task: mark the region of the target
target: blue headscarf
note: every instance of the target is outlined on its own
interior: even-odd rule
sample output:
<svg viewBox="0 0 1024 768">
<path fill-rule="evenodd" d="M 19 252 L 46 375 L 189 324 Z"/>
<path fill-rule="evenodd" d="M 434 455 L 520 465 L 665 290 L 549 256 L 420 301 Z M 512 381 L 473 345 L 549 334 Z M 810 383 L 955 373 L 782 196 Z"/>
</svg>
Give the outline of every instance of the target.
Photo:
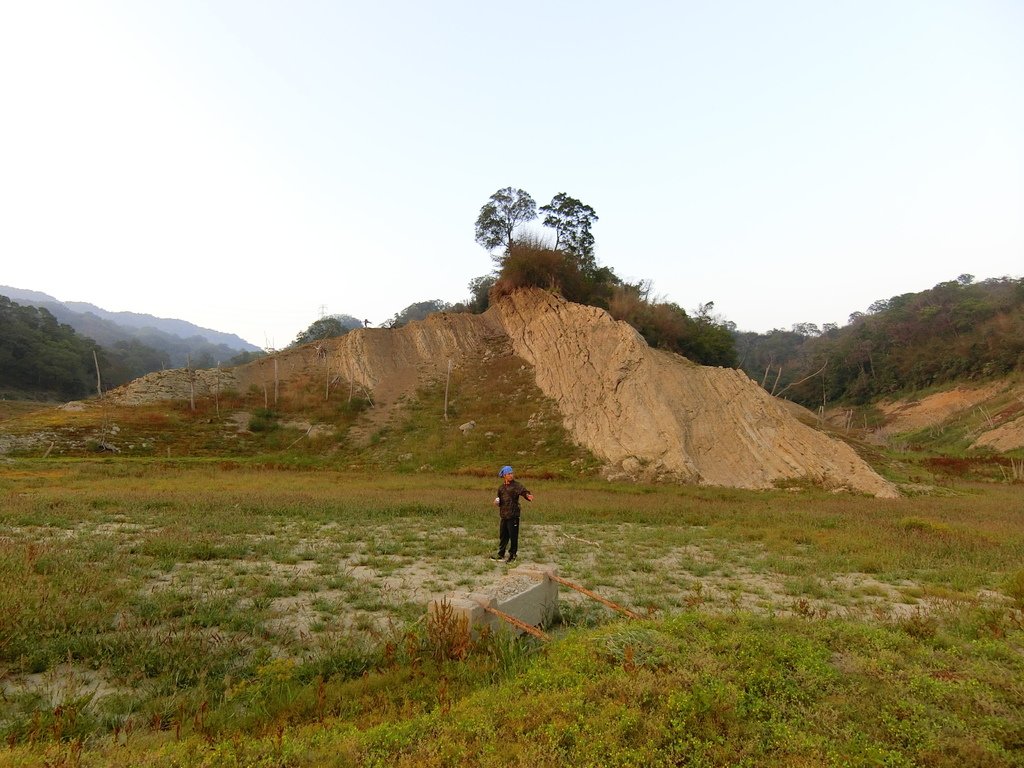
<svg viewBox="0 0 1024 768">
<path fill-rule="evenodd" d="M 507 465 L 502 467 L 499 471 L 499 477 L 503 477 L 508 474 L 513 474 L 513 468 Z"/>
</svg>

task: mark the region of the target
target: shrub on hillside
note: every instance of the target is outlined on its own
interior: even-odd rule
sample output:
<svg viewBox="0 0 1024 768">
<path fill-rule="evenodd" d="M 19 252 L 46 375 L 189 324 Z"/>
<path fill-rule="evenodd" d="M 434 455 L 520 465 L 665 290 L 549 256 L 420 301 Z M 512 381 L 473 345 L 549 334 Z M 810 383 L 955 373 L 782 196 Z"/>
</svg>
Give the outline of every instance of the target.
<svg viewBox="0 0 1024 768">
<path fill-rule="evenodd" d="M 582 277 L 577 265 L 562 252 L 549 247 L 538 239 L 524 239 L 513 244 L 503 259 L 498 277 L 490 293 L 491 303 L 522 288 L 535 287 L 556 292 L 571 301 L 578 301 L 582 293 Z"/>
<path fill-rule="evenodd" d="M 491 302 L 522 288 L 536 287 L 552 291 L 573 302 L 607 309 L 614 289 L 621 281 L 610 267 L 599 267 L 592 261 L 584 262 L 577 256 L 562 249 L 553 248 L 540 238 L 525 237 L 515 242 L 501 259 L 498 276 L 490 293 Z"/>
<path fill-rule="evenodd" d="M 491 303 L 520 289 L 534 287 L 554 292 L 572 302 L 606 308 L 614 318 L 627 322 L 639 331 L 650 346 L 675 352 L 703 365 L 735 366 L 737 361 L 733 335 L 728 326 L 711 316 L 712 303 L 706 304 L 692 317 L 676 304 L 649 300 L 649 284 L 624 284 L 609 267 L 583 268 L 579 259 L 563 251 L 552 248 L 537 238 L 525 238 L 514 243 L 502 260 L 498 278 L 490 293 Z"/>
<path fill-rule="evenodd" d="M 737 364 L 734 338 L 728 326 L 719 322 L 710 314 L 713 304 L 706 304 L 692 317 L 675 303 L 651 301 L 648 297 L 649 285 L 644 284 L 628 285 L 616 286 L 609 303 L 609 312 L 617 319 L 627 322 L 641 333 L 650 346 L 671 351 L 703 365 L 714 365 L 731 367 Z"/>
</svg>

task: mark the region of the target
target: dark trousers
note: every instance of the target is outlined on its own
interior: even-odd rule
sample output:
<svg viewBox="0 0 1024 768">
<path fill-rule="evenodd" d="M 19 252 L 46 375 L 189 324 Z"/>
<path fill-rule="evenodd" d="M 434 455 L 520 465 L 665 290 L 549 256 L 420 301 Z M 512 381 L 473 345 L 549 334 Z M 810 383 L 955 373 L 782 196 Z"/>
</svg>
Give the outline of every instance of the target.
<svg viewBox="0 0 1024 768">
<path fill-rule="evenodd" d="M 517 556 L 520 518 L 516 517 L 515 518 L 501 519 L 500 523 L 499 544 L 499 556 L 503 557 L 508 546 L 509 558 Z"/>
</svg>

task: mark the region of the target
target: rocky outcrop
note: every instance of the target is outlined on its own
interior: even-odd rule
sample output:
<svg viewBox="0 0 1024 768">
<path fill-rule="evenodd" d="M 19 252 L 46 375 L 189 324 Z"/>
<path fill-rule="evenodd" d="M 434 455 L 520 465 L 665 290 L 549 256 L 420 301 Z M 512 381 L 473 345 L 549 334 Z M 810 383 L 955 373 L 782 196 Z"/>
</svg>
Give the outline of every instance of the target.
<svg viewBox="0 0 1024 768">
<path fill-rule="evenodd" d="M 882 497 L 897 496 L 895 488 L 875 473 L 849 446 L 800 423 L 779 403 L 738 370 L 699 366 L 677 355 L 651 349 L 635 330 L 599 309 L 572 304 L 543 291 L 531 290 L 507 296 L 494 309 L 511 339 L 515 352 L 534 367 L 539 388 L 556 402 L 571 435 L 594 454 L 634 475 L 703 484 L 764 489 L 782 480 L 803 479 L 829 487 L 841 487 Z"/>
<path fill-rule="evenodd" d="M 104 396 L 113 402 L 125 405 L 138 405 L 167 400 L 187 400 L 191 397 L 211 397 L 218 393 L 239 388 L 240 380 L 238 369 L 174 369 L 152 372 L 121 387 L 116 388 Z"/>
</svg>

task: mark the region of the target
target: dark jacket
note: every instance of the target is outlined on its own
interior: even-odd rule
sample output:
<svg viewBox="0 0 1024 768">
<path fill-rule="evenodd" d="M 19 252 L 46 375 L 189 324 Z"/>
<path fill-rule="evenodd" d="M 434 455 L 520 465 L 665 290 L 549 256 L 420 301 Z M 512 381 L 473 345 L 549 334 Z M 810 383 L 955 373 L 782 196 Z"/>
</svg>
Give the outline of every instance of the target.
<svg viewBox="0 0 1024 768">
<path fill-rule="evenodd" d="M 531 493 L 520 483 L 516 480 L 508 484 L 502 483 L 499 487 L 496 496 L 499 500 L 499 514 L 501 519 L 510 519 L 519 518 L 521 513 L 519 499 Z"/>
</svg>

